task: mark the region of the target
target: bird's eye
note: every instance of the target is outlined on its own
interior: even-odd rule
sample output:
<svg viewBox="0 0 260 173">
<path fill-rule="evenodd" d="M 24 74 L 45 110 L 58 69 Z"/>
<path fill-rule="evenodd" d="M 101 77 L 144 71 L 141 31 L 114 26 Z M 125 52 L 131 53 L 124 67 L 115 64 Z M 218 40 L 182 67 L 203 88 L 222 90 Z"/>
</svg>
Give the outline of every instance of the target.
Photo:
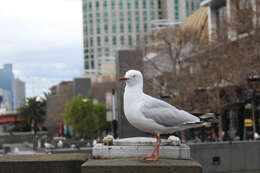
<svg viewBox="0 0 260 173">
<path fill-rule="evenodd" d="M 137 75 L 133 75 L 134 79 L 136 76 Z"/>
</svg>

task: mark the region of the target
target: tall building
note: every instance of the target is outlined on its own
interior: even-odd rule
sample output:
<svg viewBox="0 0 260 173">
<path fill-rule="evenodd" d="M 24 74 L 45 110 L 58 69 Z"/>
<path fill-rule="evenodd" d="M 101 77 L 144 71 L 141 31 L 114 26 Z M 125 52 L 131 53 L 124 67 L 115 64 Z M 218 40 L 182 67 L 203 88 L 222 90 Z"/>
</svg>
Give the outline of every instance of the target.
<svg viewBox="0 0 260 173">
<path fill-rule="evenodd" d="M 21 81 L 21 80 L 16 78 L 14 81 L 14 108 L 15 110 L 23 106 L 24 104 L 25 106 L 25 82 Z"/>
<path fill-rule="evenodd" d="M 127 48 L 136 46 L 140 43 L 147 43 L 148 40 L 146 39 L 145 34 L 151 31 L 152 27 L 160 27 L 166 25 L 171 25 L 182 22 L 185 18 L 191 14 L 199 7 L 201 0 L 83 0 L 83 14 L 84 48 L 84 56 L 85 72 L 86 76 L 94 79 L 106 72 L 102 69 L 105 62 L 114 61 L 115 53 L 118 49 Z"/>
<path fill-rule="evenodd" d="M 0 68 L 0 108 L 2 111 L 3 112 L 14 112 L 16 109 L 25 104 L 25 83 L 19 79 L 15 79 L 14 77 L 12 64 L 4 64 L 3 68 Z"/>
<path fill-rule="evenodd" d="M 8 104 L 8 111 L 12 111 L 14 108 L 14 101 L 13 97 L 14 97 L 13 91 L 14 87 L 13 89 L 14 76 L 12 70 L 12 64 L 4 64 L 3 68 L 0 68 L 0 88 L 6 93 L 10 93 L 4 95 L 8 98 L 5 98 L 5 99 Z"/>
</svg>

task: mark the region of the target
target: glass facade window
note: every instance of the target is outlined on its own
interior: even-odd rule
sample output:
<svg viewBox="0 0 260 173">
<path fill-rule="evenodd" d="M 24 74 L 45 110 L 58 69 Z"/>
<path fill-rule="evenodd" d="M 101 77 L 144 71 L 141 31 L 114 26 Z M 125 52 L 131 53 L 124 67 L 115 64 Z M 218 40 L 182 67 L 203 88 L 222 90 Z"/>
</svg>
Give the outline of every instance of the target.
<svg viewBox="0 0 260 173">
<path fill-rule="evenodd" d="M 90 46 L 93 46 L 93 38 L 91 36 L 90 41 Z"/>
<path fill-rule="evenodd" d="M 175 19 L 178 20 L 179 20 L 179 0 L 175 0 L 174 6 L 175 12 Z"/>
<path fill-rule="evenodd" d="M 123 33 L 124 31 L 124 24 L 120 24 L 120 32 Z"/>
<path fill-rule="evenodd" d="M 128 25 L 128 32 L 132 32 L 132 26 L 130 22 Z"/>
<path fill-rule="evenodd" d="M 136 32 L 140 32 L 140 25 L 138 24 L 136 24 Z"/>
<path fill-rule="evenodd" d="M 94 69 L 94 60 L 91 60 L 91 68 Z"/>
<path fill-rule="evenodd" d="M 148 30 L 148 26 L 146 22 L 144 25 L 144 32 L 147 32 Z"/>
<path fill-rule="evenodd" d="M 100 46 L 101 44 L 101 38 L 99 37 L 97 37 L 97 45 Z"/>
<path fill-rule="evenodd" d="M 105 23 L 104 28 L 105 33 L 108 33 L 108 24 L 106 24 Z"/>
<path fill-rule="evenodd" d="M 85 69 L 89 69 L 89 61 L 85 61 Z"/>
<path fill-rule="evenodd" d="M 113 36 L 112 41 L 113 39 L 113 45 L 116 45 L 117 44 L 116 41 L 117 43 L 116 36 Z"/>
<path fill-rule="evenodd" d="M 147 7 L 146 0 L 143 0 L 143 8 L 146 9 Z"/>
<path fill-rule="evenodd" d="M 123 46 L 124 44 L 124 36 L 121 36 L 120 38 L 120 42 Z"/>
<path fill-rule="evenodd" d="M 92 4 L 93 3 L 89 2 L 89 10 L 92 10 Z"/>
<path fill-rule="evenodd" d="M 186 16 L 189 16 L 190 12 L 189 14 L 189 2 L 190 1 L 186 0 L 185 5 L 186 3 L 185 7 L 186 5 Z"/>
<path fill-rule="evenodd" d="M 107 9 L 107 1 L 105 0 L 103 3 L 104 10 L 105 9 Z"/>
<path fill-rule="evenodd" d="M 158 8 L 161 9 L 162 7 L 162 5 L 161 0 L 158 0 Z"/>
<path fill-rule="evenodd" d="M 128 37 L 128 43 L 131 47 L 132 43 L 132 36 L 130 34 Z"/>
<path fill-rule="evenodd" d="M 101 32 L 100 27 L 98 25 L 96 29 L 97 29 L 97 34 L 100 34 Z"/>
<path fill-rule="evenodd" d="M 150 0 L 150 8 L 153 9 L 154 7 L 154 0 Z"/>
<path fill-rule="evenodd" d="M 112 0 L 111 5 L 112 9 L 115 9 L 115 2 L 116 1 Z"/>
<path fill-rule="evenodd" d="M 105 42 L 108 43 L 109 41 L 109 39 L 107 35 L 105 38 Z"/>
<path fill-rule="evenodd" d="M 127 8 L 130 9 L 131 9 L 131 0 L 127 0 Z"/>
<path fill-rule="evenodd" d="M 96 1 L 96 10 L 99 10 L 99 1 Z"/>
<path fill-rule="evenodd" d="M 112 26 L 112 33 L 116 33 L 116 25 L 114 23 Z"/>
<path fill-rule="evenodd" d="M 195 9 L 195 7 L 194 2 L 191 2 L 191 10 L 194 11 Z"/>
<path fill-rule="evenodd" d="M 120 9 L 124 8 L 123 7 L 123 3 L 122 0 L 120 0 L 119 5 Z"/>
<path fill-rule="evenodd" d="M 135 8 L 138 9 L 139 7 L 139 1 L 141 0 L 135 0 Z"/>
</svg>

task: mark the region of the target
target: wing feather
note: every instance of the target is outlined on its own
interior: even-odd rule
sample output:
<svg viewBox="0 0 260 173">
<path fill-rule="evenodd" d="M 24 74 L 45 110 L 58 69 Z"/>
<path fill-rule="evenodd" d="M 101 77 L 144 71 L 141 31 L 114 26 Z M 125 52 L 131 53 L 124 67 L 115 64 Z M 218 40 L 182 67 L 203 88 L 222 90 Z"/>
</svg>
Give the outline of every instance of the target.
<svg viewBox="0 0 260 173">
<path fill-rule="evenodd" d="M 144 115 L 146 118 L 154 120 L 157 123 L 163 126 L 170 127 L 172 127 L 180 125 L 187 122 L 195 122 L 199 121 L 199 119 L 191 114 L 185 111 L 177 109 L 177 108 L 163 101 L 146 95 L 146 98 L 141 107 L 141 111 Z"/>
</svg>

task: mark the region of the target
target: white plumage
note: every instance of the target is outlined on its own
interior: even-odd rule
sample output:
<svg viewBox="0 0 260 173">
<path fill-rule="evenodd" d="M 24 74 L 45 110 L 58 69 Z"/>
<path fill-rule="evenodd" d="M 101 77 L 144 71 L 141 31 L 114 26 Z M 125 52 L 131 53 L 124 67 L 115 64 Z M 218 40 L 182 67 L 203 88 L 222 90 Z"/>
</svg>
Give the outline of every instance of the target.
<svg viewBox="0 0 260 173">
<path fill-rule="evenodd" d="M 178 131 L 190 128 L 199 127 L 203 126 L 203 122 L 201 122 L 199 118 L 183 110 L 180 110 L 173 106 L 161 100 L 152 97 L 143 93 L 143 77 L 141 72 L 134 70 L 130 70 L 126 72 L 125 76 L 119 79 L 126 81 L 126 84 L 124 94 L 124 112 L 127 119 L 134 127 L 142 131 L 154 134 L 156 135 L 157 143 L 155 147 L 149 155 L 143 158 L 145 160 L 159 160 L 159 153 L 161 140 L 160 139 L 160 134 L 169 134 Z"/>
<path fill-rule="evenodd" d="M 173 106 L 161 100 L 152 97 L 143 93 L 143 78 L 141 72 L 134 70 L 129 70 L 125 75 L 126 85 L 124 95 L 124 112 L 128 121 L 135 127 L 140 130 L 146 132 L 156 134 L 169 134 L 181 130 L 198 126 L 202 126 L 202 123 L 199 118 L 183 110 L 180 110 Z"/>
</svg>

